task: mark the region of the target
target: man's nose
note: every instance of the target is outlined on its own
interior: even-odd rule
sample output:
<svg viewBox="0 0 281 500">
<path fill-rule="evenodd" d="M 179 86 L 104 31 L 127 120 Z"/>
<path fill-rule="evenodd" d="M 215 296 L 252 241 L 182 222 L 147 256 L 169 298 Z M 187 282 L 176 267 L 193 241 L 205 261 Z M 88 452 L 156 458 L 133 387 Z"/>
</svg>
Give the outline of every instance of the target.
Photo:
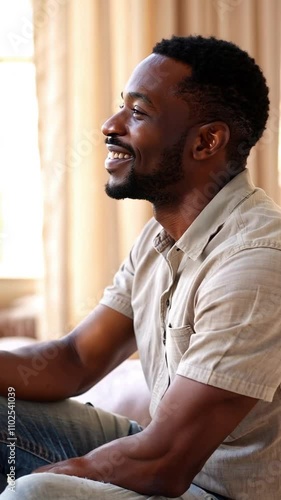
<svg viewBox="0 0 281 500">
<path fill-rule="evenodd" d="M 125 135 L 126 133 L 126 128 L 124 122 L 124 121 L 121 116 L 121 111 L 123 110 L 120 110 L 120 111 L 112 116 L 108 119 L 106 121 L 102 126 L 101 129 L 102 133 L 106 136 L 113 135 Z"/>
</svg>

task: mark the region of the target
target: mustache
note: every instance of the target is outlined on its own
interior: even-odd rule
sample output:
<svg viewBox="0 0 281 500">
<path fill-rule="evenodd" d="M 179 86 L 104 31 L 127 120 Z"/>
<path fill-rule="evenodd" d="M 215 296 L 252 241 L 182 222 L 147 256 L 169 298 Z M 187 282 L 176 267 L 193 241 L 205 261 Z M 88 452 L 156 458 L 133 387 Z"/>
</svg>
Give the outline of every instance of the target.
<svg viewBox="0 0 281 500">
<path fill-rule="evenodd" d="M 116 137 L 112 136 L 108 136 L 105 140 L 105 144 L 109 145 L 118 146 L 123 148 L 127 150 L 134 156 L 135 156 L 135 153 L 132 147 L 128 144 L 122 141 L 121 141 Z"/>
</svg>

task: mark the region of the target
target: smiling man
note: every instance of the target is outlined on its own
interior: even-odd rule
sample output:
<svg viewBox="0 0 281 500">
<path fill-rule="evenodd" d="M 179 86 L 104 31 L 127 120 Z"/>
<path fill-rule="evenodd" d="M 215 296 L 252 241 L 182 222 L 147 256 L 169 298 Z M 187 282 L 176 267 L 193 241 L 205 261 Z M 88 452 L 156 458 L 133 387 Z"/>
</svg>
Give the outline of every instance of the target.
<svg viewBox="0 0 281 500">
<path fill-rule="evenodd" d="M 122 93 L 123 103 L 118 112 L 106 121 L 102 128 L 108 151 L 105 166 L 109 175 L 105 193 L 116 199 L 129 198 L 149 200 L 153 206 L 154 216 L 145 227 L 96 308 L 73 332 L 59 340 L 34 347 L 33 351 L 1 354 L 0 392 L 6 396 L 8 386 L 15 387 L 18 398 L 27 401 L 17 401 L 17 478 L 15 491 L 5 489 L 2 500 L 115 499 L 135 500 L 165 498 L 192 499 L 279 500 L 281 495 L 281 414 L 280 410 L 281 352 L 280 318 L 281 314 L 281 211 L 261 190 L 254 187 L 246 168 L 247 155 L 264 131 L 268 115 L 268 90 L 262 72 L 249 55 L 230 42 L 197 36 L 164 40 L 154 47 L 153 53 L 137 66 Z M 151 394 L 151 423 L 143 430 L 136 422 L 70 401 L 60 401 L 85 391 L 137 349 Z M 52 347 L 57 349 L 57 356 L 51 360 L 45 370 L 26 387 L 17 372 L 18 363 L 30 367 L 34 356 L 48 351 Z M 3 398 L 1 409 L 1 457 L 2 485 L 7 472 L 6 402 Z"/>
</svg>

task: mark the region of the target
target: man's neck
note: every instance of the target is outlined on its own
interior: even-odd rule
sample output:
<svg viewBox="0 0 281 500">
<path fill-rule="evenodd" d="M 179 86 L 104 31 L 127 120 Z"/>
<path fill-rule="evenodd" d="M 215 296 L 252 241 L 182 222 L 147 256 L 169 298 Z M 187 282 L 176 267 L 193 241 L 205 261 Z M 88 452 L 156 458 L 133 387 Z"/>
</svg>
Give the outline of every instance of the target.
<svg viewBox="0 0 281 500">
<path fill-rule="evenodd" d="M 201 212 L 208 204 L 217 193 L 205 195 L 201 190 L 197 189 L 186 195 L 179 203 L 167 206 L 165 205 L 157 206 L 153 206 L 154 217 L 163 227 L 170 236 L 176 241 L 180 238 Z"/>
</svg>

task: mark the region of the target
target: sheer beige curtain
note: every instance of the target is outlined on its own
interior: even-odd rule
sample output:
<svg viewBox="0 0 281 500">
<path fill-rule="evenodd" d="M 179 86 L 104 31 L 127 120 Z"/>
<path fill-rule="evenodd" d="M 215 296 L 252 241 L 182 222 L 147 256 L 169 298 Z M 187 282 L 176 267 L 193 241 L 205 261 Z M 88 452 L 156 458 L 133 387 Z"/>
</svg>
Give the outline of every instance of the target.
<svg viewBox="0 0 281 500">
<path fill-rule="evenodd" d="M 237 43 L 254 56 L 265 72 L 271 91 L 271 114 L 267 132 L 251 155 L 250 166 L 255 182 L 266 190 L 276 201 L 280 202 L 280 190 L 278 184 L 278 134 L 280 91 L 280 24 L 281 0 L 44 0 L 33 0 L 39 113 L 39 135 L 45 198 L 44 232 L 46 269 L 45 287 L 46 307 L 44 337 L 60 336 L 68 331 L 90 311 L 98 301 L 105 285 L 111 281 L 114 272 L 144 223 L 151 215 L 151 208 L 147 203 L 127 200 L 117 202 L 108 198 L 103 192 L 107 177 L 104 167 L 105 148 L 100 129 L 102 123 L 117 107 L 121 90 L 134 66 L 150 52 L 155 42 L 164 37 L 193 34 L 214 35 Z"/>
</svg>

